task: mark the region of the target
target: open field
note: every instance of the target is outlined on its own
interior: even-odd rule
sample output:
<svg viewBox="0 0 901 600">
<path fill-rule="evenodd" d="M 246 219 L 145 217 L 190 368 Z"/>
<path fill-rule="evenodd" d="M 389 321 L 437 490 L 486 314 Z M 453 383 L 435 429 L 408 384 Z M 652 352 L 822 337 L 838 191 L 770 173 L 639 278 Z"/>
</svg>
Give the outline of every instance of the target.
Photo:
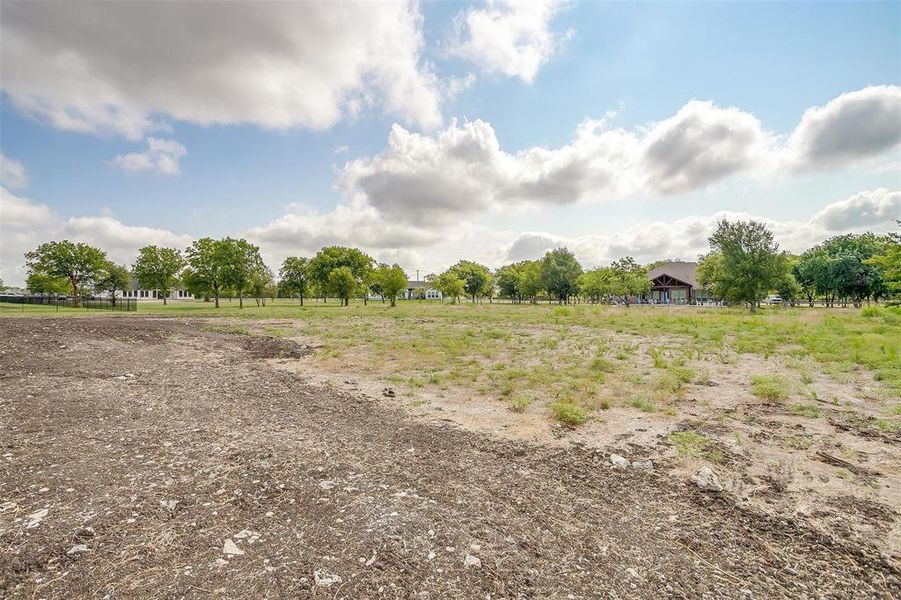
<svg viewBox="0 0 901 600">
<path fill-rule="evenodd" d="M 162 589 L 161 595 L 295 595 L 316 592 L 339 597 L 520 597 L 699 597 L 804 597 L 889 597 L 901 593 L 901 316 L 881 307 L 861 310 L 770 309 L 757 316 L 723 309 L 576 306 L 448 305 L 404 301 L 398 307 L 277 304 L 263 308 L 226 303 L 218 311 L 203 303 L 141 304 L 137 316 L 66 310 L 26 319 L 3 306 L 0 417 L 4 438 L 0 524 L 0 589 L 23 596 L 134 595 Z M 717 472 L 722 493 L 701 492 L 690 478 L 703 465 Z M 342 576 L 341 584 L 316 587 L 316 570 Z M 228 559 L 222 551 L 226 537 L 246 553 Z M 621 469 L 610 464 L 613 452 L 633 463 Z M 31 529 L 28 517 L 45 508 L 48 514 Z M 89 549 L 66 555 L 79 542 Z M 463 564 L 468 553 L 482 566 Z"/>
</svg>

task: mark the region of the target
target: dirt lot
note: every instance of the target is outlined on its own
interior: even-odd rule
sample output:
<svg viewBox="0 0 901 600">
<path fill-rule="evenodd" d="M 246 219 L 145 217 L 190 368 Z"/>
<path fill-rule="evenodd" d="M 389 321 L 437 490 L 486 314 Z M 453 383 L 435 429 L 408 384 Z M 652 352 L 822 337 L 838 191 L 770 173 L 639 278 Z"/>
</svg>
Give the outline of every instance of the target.
<svg viewBox="0 0 901 600">
<path fill-rule="evenodd" d="M 608 451 L 572 439 L 562 445 L 527 442 L 464 429 L 437 416 L 415 416 L 382 400 L 323 386 L 272 363 L 312 351 L 288 339 L 210 332 L 208 323 L 183 319 L 94 317 L 81 319 L 1 319 L 0 332 L 0 597 L 97 597 L 578 598 L 696 598 L 899 597 L 901 582 L 897 561 L 860 536 L 824 529 L 800 515 L 773 516 L 729 495 L 702 491 L 685 477 L 666 468 L 612 467 Z M 895 516 L 873 503 L 870 518 L 884 528 Z M 628 456 L 633 462 L 652 450 L 635 445 Z M 862 509 L 849 499 L 848 514 Z"/>
</svg>

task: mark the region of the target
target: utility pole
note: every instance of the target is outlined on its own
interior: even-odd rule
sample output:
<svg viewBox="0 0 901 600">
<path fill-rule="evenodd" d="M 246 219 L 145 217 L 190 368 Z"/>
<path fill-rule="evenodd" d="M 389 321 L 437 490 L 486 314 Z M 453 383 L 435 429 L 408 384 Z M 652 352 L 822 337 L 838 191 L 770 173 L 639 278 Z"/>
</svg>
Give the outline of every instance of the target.
<svg viewBox="0 0 901 600">
<path fill-rule="evenodd" d="M 419 281 L 419 269 L 416 269 L 416 281 Z"/>
</svg>

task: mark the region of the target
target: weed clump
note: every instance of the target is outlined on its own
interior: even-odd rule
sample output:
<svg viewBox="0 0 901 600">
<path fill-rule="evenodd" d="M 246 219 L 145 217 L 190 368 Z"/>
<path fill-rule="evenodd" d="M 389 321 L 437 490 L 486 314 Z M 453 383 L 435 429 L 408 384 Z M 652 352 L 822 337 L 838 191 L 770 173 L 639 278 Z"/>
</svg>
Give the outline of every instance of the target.
<svg viewBox="0 0 901 600">
<path fill-rule="evenodd" d="M 573 427 L 581 425 L 587 422 L 588 418 L 582 409 L 572 403 L 559 401 L 551 404 L 550 409 L 555 419 L 569 426 Z"/>
<path fill-rule="evenodd" d="M 763 399 L 774 401 L 787 399 L 789 395 L 788 384 L 784 377 L 777 375 L 757 375 L 752 377 L 752 390 L 755 395 Z"/>
<path fill-rule="evenodd" d="M 791 411 L 795 414 L 810 418 L 819 418 L 821 415 L 821 411 L 817 405 L 813 404 L 795 404 L 791 407 Z"/>
</svg>

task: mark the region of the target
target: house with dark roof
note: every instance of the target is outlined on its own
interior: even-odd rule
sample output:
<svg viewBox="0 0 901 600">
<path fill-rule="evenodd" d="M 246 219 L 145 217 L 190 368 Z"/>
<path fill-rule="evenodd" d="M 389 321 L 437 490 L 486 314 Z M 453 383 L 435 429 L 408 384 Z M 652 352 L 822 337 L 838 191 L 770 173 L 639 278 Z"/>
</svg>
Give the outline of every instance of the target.
<svg viewBox="0 0 901 600">
<path fill-rule="evenodd" d="M 674 261 L 660 264 L 648 272 L 648 277 L 651 282 L 651 288 L 645 299 L 656 303 L 673 304 L 690 304 L 714 300 L 710 292 L 698 284 L 696 273 L 698 262 Z"/>
</svg>

